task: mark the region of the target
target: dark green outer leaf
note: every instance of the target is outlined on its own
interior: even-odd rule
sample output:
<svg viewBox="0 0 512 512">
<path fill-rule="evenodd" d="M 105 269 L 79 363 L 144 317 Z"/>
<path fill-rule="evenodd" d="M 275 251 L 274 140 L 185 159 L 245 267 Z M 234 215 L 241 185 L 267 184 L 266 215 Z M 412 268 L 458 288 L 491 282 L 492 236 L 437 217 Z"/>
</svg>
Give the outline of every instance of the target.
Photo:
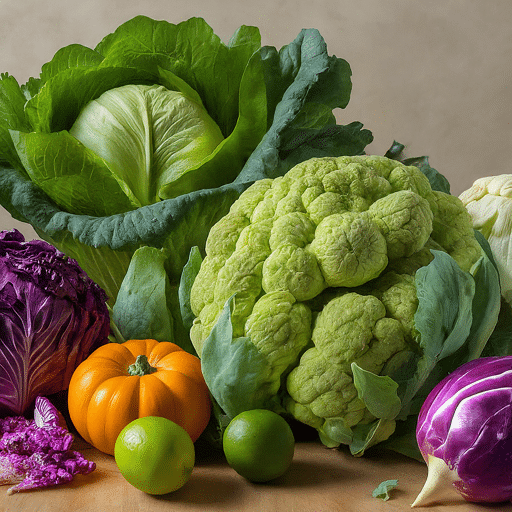
<svg viewBox="0 0 512 512">
<path fill-rule="evenodd" d="M 313 157 L 349 155 L 361 154 L 366 146 L 374 139 L 370 132 L 362 129 L 361 123 L 355 122 L 345 126 L 334 125 L 332 117 L 326 116 L 325 105 L 330 108 L 345 107 L 350 96 L 351 86 L 351 73 L 349 65 L 345 61 L 327 56 L 325 43 L 316 29 L 302 30 L 293 42 L 278 53 L 274 48 L 265 47 L 261 51 L 264 71 L 273 76 L 272 87 L 267 88 L 267 101 L 270 111 L 276 106 L 271 126 L 258 146 L 250 156 L 244 168 L 234 182 L 239 182 L 283 175 L 297 163 Z M 317 119 L 322 119 L 325 125 L 320 126 Z"/>
<path fill-rule="evenodd" d="M 502 298 L 498 321 L 495 329 L 492 333 L 486 346 L 481 356 L 499 356 L 512 355 L 512 306 Z"/>
<path fill-rule="evenodd" d="M 405 383 L 405 389 L 401 396 L 403 407 L 398 419 L 404 419 L 407 415 L 417 411 L 411 411 L 413 400 L 427 380 L 434 382 L 438 379 L 433 371 L 439 361 L 456 353 L 464 344 L 469 335 L 472 323 L 472 303 L 475 293 L 475 283 L 473 277 L 469 273 L 462 271 L 453 258 L 441 251 L 432 251 L 434 259 L 430 264 L 417 270 L 415 279 L 419 304 L 414 318 L 416 327 L 421 334 L 419 342 L 423 352 L 418 362 L 415 375 Z"/>
</svg>

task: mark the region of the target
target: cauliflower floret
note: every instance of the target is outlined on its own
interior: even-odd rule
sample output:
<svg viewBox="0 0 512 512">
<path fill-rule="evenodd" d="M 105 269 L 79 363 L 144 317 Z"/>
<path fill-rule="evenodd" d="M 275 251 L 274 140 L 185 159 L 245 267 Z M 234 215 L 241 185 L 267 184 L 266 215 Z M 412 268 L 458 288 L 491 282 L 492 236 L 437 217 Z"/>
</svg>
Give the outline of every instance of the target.
<svg viewBox="0 0 512 512">
<path fill-rule="evenodd" d="M 386 362 L 400 352 L 409 349 L 410 339 L 400 320 L 386 316 L 388 308 L 375 296 L 348 292 L 328 302 L 316 319 L 312 335 L 313 347 L 308 349 L 301 358 L 299 364 L 290 373 L 287 378 L 287 388 L 290 398 L 287 403 L 288 412 L 302 415 L 298 419 L 313 426 L 324 424 L 322 419 L 336 418 L 344 423 L 347 428 L 353 427 L 368 415 L 363 403 L 359 398 L 352 378 L 351 363 L 355 362 L 363 369 L 379 374 Z M 391 281 L 389 288 L 381 293 L 390 295 L 397 291 L 398 283 Z"/>
<path fill-rule="evenodd" d="M 410 256 L 422 248 L 431 235 L 433 214 L 426 199 L 409 190 L 402 190 L 389 195 L 374 202 L 369 209 L 370 214 L 379 227 L 386 241 L 388 257 L 392 259 Z"/>
<path fill-rule="evenodd" d="M 250 337 L 252 342 L 261 353 L 265 355 L 273 370 L 271 377 L 275 380 L 278 389 L 280 384 L 279 380 L 282 373 L 286 371 L 296 360 L 300 353 L 310 341 L 311 333 L 311 312 L 307 306 L 296 301 L 293 295 L 288 292 L 282 291 L 264 294 L 255 304 L 252 312 L 245 324 L 244 335 Z"/>
<path fill-rule="evenodd" d="M 326 285 L 336 287 L 352 287 L 360 285 L 380 275 L 388 263 L 386 240 L 378 226 L 366 212 L 357 213 L 353 212 L 346 212 L 341 214 L 335 214 L 325 217 L 318 225 L 314 239 L 310 246 L 310 250 L 319 262 Z"/>
<path fill-rule="evenodd" d="M 473 233 L 469 216 L 458 199 L 431 189 L 428 178 L 418 169 L 384 157 L 364 156 L 311 159 L 296 166 L 281 178 L 262 180 L 249 187 L 232 206 L 229 214 L 212 228 L 206 244 L 206 255 L 191 290 L 190 305 L 196 317 L 190 333 L 196 351 L 201 357 L 202 346 L 215 324 L 227 300 L 234 296 L 231 315 L 234 343 L 240 338 L 249 339 L 268 364 L 264 387 L 270 398 L 278 393 L 289 412 L 299 420 L 318 428 L 343 424 L 342 430 L 373 419 L 355 389 L 351 366 L 354 362 L 363 370 L 377 374 L 390 375 L 403 369 L 420 351 L 414 317 L 418 304 L 414 276 L 416 271 L 433 260 L 432 249 L 448 252 L 466 271 L 480 258 L 482 251 Z"/>
<path fill-rule="evenodd" d="M 288 411 L 300 421 L 316 428 L 321 428 L 325 418 L 341 417 L 348 429 L 361 421 L 365 414 L 366 409 L 363 401 L 359 399 L 350 370 L 344 365 L 326 358 L 324 354 L 315 347 L 307 350 L 301 358 L 299 366 L 290 373 L 287 380 L 287 387 L 290 397 L 286 404 Z"/>
<path fill-rule="evenodd" d="M 282 290 L 286 290 L 293 294 L 296 299 L 302 301 L 307 300 L 316 296 L 325 288 L 326 284 L 319 267 L 318 262 L 312 253 L 306 250 L 291 244 L 281 246 L 272 252 L 264 264 L 262 281 L 265 292 Z"/>
<path fill-rule="evenodd" d="M 437 214 L 433 222 L 433 227 L 432 238 L 451 255 L 463 270 L 468 271 L 481 255 L 482 249 L 474 235 L 474 232 L 470 215 L 459 198 L 446 194 L 434 191 L 433 198 Z"/>
</svg>

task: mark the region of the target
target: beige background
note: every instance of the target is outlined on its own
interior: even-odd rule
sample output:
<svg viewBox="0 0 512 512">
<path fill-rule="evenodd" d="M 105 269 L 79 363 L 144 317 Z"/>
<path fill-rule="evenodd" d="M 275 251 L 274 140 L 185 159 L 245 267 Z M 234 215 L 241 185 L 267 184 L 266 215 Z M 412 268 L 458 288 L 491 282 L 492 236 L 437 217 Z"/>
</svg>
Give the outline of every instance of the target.
<svg viewBox="0 0 512 512">
<path fill-rule="evenodd" d="M 512 172 L 509 166 L 512 137 L 512 0 L 357 0 L 143 0 L 0 0 L 0 72 L 10 72 L 22 84 L 31 76 L 38 76 L 41 67 L 61 47 L 75 42 L 94 47 L 102 37 L 133 16 L 142 14 L 176 23 L 193 16 L 202 16 L 225 42 L 241 24 L 259 26 L 264 43 L 280 48 L 293 40 L 302 28 L 318 28 L 326 41 L 329 53 L 348 60 L 353 71 L 353 91 L 349 106 L 337 116 L 341 123 L 360 121 L 373 132 L 375 140 L 367 150 L 382 155 L 394 139 L 406 144 L 410 156 L 429 155 L 431 164 L 450 180 L 453 194 L 457 195 L 468 187 L 480 176 Z M 0 229 L 18 228 L 29 238 L 36 236 L 30 227 L 15 221 L 0 206 Z"/>
</svg>

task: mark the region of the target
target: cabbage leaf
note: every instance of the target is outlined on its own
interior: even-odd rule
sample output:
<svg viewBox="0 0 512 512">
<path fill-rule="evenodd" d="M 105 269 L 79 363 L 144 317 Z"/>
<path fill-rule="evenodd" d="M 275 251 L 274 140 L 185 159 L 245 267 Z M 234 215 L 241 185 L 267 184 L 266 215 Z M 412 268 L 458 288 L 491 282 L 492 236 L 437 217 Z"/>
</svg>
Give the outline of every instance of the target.
<svg viewBox="0 0 512 512">
<path fill-rule="evenodd" d="M 20 86 L 14 77 L 4 74 L 0 80 L 0 202 L 16 219 L 32 224 L 39 235 L 79 262 L 89 276 L 105 289 L 113 306 L 134 252 L 144 245 L 166 250 L 166 269 L 175 292 L 181 271 L 193 246 L 203 247 L 210 227 L 224 215 L 238 195 L 257 179 L 283 174 L 298 161 L 314 156 L 362 154 L 373 137 L 359 122 L 337 125 L 332 110 L 346 107 L 351 94 L 351 69 L 345 60 L 328 55 L 325 42 L 316 29 L 305 29 L 289 44 L 279 50 L 272 47 L 261 47 L 259 29 L 242 25 L 225 45 L 202 18 L 194 18 L 175 24 L 139 16 L 125 23 L 102 40 L 94 49 L 75 44 L 62 48 L 42 68 L 40 76 Z M 71 135 L 73 125 L 83 109 L 105 92 L 129 85 L 159 85 L 182 94 L 204 108 L 219 128 L 224 138 L 208 156 L 183 174 L 185 178 L 160 184 L 161 200 L 146 205 L 125 181 L 113 172 L 108 162 Z"/>
</svg>

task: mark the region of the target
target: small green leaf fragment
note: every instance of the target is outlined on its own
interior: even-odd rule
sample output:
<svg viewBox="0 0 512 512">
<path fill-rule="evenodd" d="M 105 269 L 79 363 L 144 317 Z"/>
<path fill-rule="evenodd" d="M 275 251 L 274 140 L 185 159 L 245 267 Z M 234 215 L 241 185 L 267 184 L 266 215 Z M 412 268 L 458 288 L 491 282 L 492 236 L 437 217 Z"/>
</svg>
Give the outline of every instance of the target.
<svg viewBox="0 0 512 512">
<path fill-rule="evenodd" d="M 398 486 L 398 482 L 397 478 L 392 480 L 387 480 L 382 482 L 373 490 L 372 495 L 375 498 L 381 499 L 384 501 L 390 500 L 390 491 L 394 489 Z"/>
</svg>

